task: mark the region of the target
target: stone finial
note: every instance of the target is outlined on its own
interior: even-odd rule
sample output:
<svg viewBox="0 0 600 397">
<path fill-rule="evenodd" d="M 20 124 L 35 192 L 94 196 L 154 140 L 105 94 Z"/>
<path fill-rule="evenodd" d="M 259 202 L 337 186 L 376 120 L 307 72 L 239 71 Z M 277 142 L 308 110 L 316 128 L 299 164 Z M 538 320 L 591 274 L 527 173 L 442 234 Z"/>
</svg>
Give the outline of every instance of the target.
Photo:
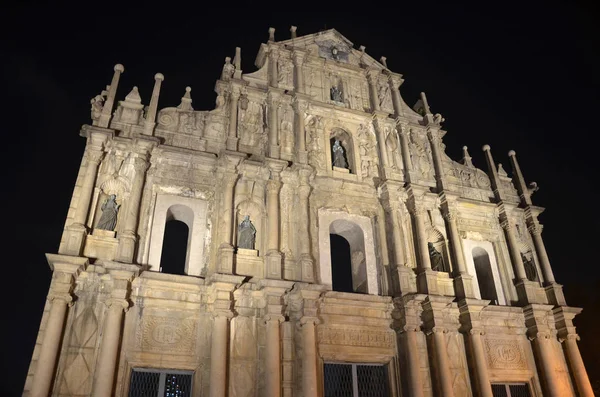
<svg viewBox="0 0 600 397">
<path fill-rule="evenodd" d="M 156 73 L 154 77 L 156 81 L 157 80 L 163 81 L 164 79 L 164 75 L 161 73 Z"/>
<path fill-rule="evenodd" d="M 474 166 L 472 162 L 472 157 L 469 155 L 468 148 L 467 146 L 463 146 L 462 151 L 463 149 L 463 155 L 462 164 L 468 167 L 473 168 L 474 168 Z"/>
<path fill-rule="evenodd" d="M 423 105 L 424 111 L 426 115 L 431 115 L 431 113 L 427 100 L 426 96 L 424 92 L 421 92 L 420 94 L 422 103 Z"/>
<path fill-rule="evenodd" d="M 116 64 L 114 67 L 114 71 L 119 71 L 117 72 L 123 73 L 124 71 L 124 66 L 121 64 Z"/>
<path fill-rule="evenodd" d="M 240 79 L 241 77 L 242 72 L 241 67 L 241 48 L 236 46 L 235 51 L 235 55 L 233 61 L 235 67 L 234 78 Z"/>
<path fill-rule="evenodd" d="M 137 86 L 134 86 L 132 90 L 130 92 L 125 98 L 125 102 L 134 103 L 141 103 L 141 98 Z"/>
<path fill-rule="evenodd" d="M 191 95 L 191 87 L 187 86 L 184 91 L 186 91 L 184 95 L 181 99 L 181 103 L 176 107 L 179 109 L 186 111 L 193 111 Z"/>
<path fill-rule="evenodd" d="M 109 126 L 110 121 L 118 84 L 120 76 L 120 74 L 124 72 L 124 66 L 121 64 L 116 64 L 114 67 L 114 72 L 111 84 L 107 87 L 106 100 L 102 101 L 102 105 L 97 105 L 97 117 L 94 121 L 98 123 L 94 124 L 104 128 L 106 128 Z"/>
<path fill-rule="evenodd" d="M 511 157 L 516 156 L 516 152 L 514 150 L 510 150 L 508 153 L 508 156 Z"/>
<path fill-rule="evenodd" d="M 295 38 L 297 37 L 296 30 L 297 32 L 297 27 L 292 25 L 290 29 L 291 34 L 291 38 Z"/>
<path fill-rule="evenodd" d="M 275 35 L 274 37 L 275 32 L 275 28 L 271 27 L 268 29 L 269 35 L 269 42 L 274 42 L 275 40 Z"/>
<path fill-rule="evenodd" d="M 154 76 L 155 82 L 149 106 L 146 115 L 144 129 L 144 135 L 152 135 L 156 117 L 157 111 L 158 102 L 160 91 L 161 83 L 164 79 L 164 74 L 158 73 Z"/>
<path fill-rule="evenodd" d="M 506 171 L 504 169 L 501 163 L 498 163 L 498 175 L 502 176 L 503 177 L 508 177 L 508 175 Z"/>
<path fill-rule="evenodd" d="M 381 64 L 386 68 L 388 68 L 386 60 L 388 59 L 384 56 L 383 55 L 380 59 Z"/>
<path fill-rule="evenodd" d="M 364 53 L 366 49 L 366 47 L 362 45 L 359 47 L 359 50 Z"/>
<path fill-rule="evenodd" d="M 491 149 L 491 147 L 490 146 L 486 144 L 486 145 L 483 146 L 482 149 L 484 152 L 492 150 Z"/>
</svg>

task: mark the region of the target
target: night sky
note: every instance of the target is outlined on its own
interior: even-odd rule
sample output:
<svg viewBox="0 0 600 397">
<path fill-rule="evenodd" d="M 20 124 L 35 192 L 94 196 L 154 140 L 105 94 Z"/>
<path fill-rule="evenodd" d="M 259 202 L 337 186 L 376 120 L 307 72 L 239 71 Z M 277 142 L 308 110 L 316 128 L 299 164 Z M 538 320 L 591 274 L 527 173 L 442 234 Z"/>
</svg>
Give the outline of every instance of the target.
<svg viewBox="0 0 600 397">
<path fill-rule="evenodd" d="M 144 104 L 148 104 L 155 72 L 165 74 L 158 108 L 178 105 L 187 85 L 191 86 L 195 110 L 213 109 L 215 100 L 214 87 L 226 55 L 233 57 L 236 45 L 242 48 L 242 70 L 248 73 L 254 71 L 254 60 L 261 43 L 268 41 L 268 27 L 276 27 L 276 40 L 288 39 L 290 25 L 297 25 L 299 36 L 333 28 L 376 59 L 386 55 L 389 68 L 405 77 L 400 93 L 409 105 L 415 104 L 420 91 L 426 92 L 432 112 L 444 115 L 446 153 L 459 161 L 463 144 L 468 146 L 475 165 L 487 171 L 480 147 L 489 143 L 495 158 L 511 173 L 507 153 L 514 148 L 527 181 L 536 181 L 541 189 L 533 197 L 534 204 L 548 208 L 539 218 L 544 227 L 543 235 L 557 281 L 564 284 L 568 304 L 585 308 L 576 320 L 582 353 L 592 379 L 600 385 L 600 341 L 597 336 L 600 309 L 597 212 L 598 190 L 598 125 L 600 54 L 598 11 L 589 3 L 562 2 L 478 2 L 467 7 L 414 1 L 404 4 L 361 3 L 360 8 L 349 3 L 334 10 L 297 13 L 297 9 L 310 10 L 312 6 L 295 1 L 278 5 L 276 15 L 239 8 L 229 2 L 220 11 L 209 11 L 203 3 L 166 2 L 158 8 L 147 3 L 129 7 L 119 2 L 89 2 L 90 10 L 35 5 L 25 2 L 0 11 L 2 86 L 1 134 L 3 142 L 3 266 L 2 377 L 0 396 L 20 395 L 30 360 L 51 275 L 43 253 L 56 253 L 85 142 L 78 134 L 82 124 L 90 123 L 90 100 L 110 83 L 115 63 L 125 65 L 116 100 L 121 100 L 137 84 Z M 252 9 L 267 10 L 267 4 L 251 2 Z"/>
</svg>

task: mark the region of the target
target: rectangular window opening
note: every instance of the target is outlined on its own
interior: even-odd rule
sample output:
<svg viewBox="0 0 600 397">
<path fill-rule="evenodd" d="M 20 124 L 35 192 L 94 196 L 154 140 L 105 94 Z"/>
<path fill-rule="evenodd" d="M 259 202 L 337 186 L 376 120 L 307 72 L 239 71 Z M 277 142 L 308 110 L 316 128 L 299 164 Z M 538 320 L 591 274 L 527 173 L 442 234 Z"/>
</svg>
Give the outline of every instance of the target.
<svg viewBox="0 0 600 397">
<path fill-rule="evenodd" d="M 390 397 L 389 378 L 387 365 L 379 364 L 357 364 L 335 363 L 324 363 L 324 397 Z"/>
<path fill-rule="evenodd" d="M 128 397 L 192 397 L 192 381 L 193 371 L 147 369 L 145 368 L 134 368 L 131 373 L 129 392 Z"/>
<path fill-rule="evenodd" d="M 492 387 L 492 393 L 494 397 L 531 397 L 528 383 L 496 383 L 491 385 Z"/>
</svg>

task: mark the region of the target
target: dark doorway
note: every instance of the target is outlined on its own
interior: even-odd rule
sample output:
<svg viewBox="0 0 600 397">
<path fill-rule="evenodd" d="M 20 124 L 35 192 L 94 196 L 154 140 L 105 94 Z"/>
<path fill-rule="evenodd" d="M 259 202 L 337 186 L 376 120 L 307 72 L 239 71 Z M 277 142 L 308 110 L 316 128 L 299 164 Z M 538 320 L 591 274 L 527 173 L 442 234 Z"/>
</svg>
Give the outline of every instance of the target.
<svg viewBox="0 0 600 397">
<path fill-rule="evenodd" d="M 495 285 L 492 272 L 491 265 L 488 253 L 483 248 L 475 247 L 472 252 L 481 298 L 483 300 L 490 300 L 491 304 L 498 305 L 498 300 Z"/>
<path fill-rule="evenodd" d="M 352 282 L 352 277 L 351 254 L 349 242 L 344 237 L 334 234 L 330 234 L 330 248 L 331 256 L 332 278 L 332 287 L 334 291 L 343 292 L 354 292 Z"/>
<path fill-rule="evenodd" d="M 171 274 L 184 275 L 186 262 L 189 231 L 188 227 L 184 222 L 175 220 L 170 220 L 166 222 L 161 257 L 161 272 Z"/>
</svg>

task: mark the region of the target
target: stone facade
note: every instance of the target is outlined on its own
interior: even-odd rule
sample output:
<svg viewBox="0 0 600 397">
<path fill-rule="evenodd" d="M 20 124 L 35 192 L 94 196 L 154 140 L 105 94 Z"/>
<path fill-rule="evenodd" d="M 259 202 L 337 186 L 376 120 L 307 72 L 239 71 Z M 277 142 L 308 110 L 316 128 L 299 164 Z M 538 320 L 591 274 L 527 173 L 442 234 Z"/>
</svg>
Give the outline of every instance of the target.
<svg viewBox="0 0 600 397">
<path fill-rule="evenodd" d="M 475 168 L 466 147 L 460 163 L 446 156 L 441 114 L 432 114 L 424 94 L 411 109 L 400 96 L 402 76 L 389 70 L 384 57 L 378 62 L 333 29 L 300 37 L 292 26 L 292 39 L 276 42 L 273 28 L 256 56 L 256 72 L 242 73 L 239 47 L 232 62 L 228 56 L 215 86 L 216 107 L 209 111 L 194 111 L 189 86 L 177 107 L 156 109 L 163 76 L 157 73 L 149 105 L 145 107 L 135 86 L 123 101 L 114 102 L 122 65 L 115 66 L 112 82 L 92 102 L 92 123 L 83 126 L 80 134 L 87 142 L 58 253 L 46 255 L 54 273 L 23 395 L 29 396 L 128 396 L 134 369 L 190 371 L 193 396 L 322 396 L 327 389 L 326 366 L 332 363 L 377 364 L 386 367 L 388 396 L 492 396 L 492 386 L 521 382 L 532 396 L 593 396 L 579 351 L 573 319 L 582 309 L 569 307 L 552 273 L 537 217 L 544 210 L 530 201 L 536 186 L 526 184 L 514 152 L 509 153 L 512 177 L 492 158 L 490 146 L 484 146 L 488 172 Z M 185 275 L 169 274 L 161 269 L 165 224 L 172 219 L 188 225 Z M 349 243 L 353 293 L 333 290 L 336 269 L 332 264 L 330 234 L 340 235 Z M 112 231 L 96 228 L 109 196 L 116 196 L 116 225 Z M 252 247 L 238 248 L 238 227 L 247 215 L 255 228 Z M 340 142 L 348 167 L 334 166 L 333 142 Z"/>
</svg>

